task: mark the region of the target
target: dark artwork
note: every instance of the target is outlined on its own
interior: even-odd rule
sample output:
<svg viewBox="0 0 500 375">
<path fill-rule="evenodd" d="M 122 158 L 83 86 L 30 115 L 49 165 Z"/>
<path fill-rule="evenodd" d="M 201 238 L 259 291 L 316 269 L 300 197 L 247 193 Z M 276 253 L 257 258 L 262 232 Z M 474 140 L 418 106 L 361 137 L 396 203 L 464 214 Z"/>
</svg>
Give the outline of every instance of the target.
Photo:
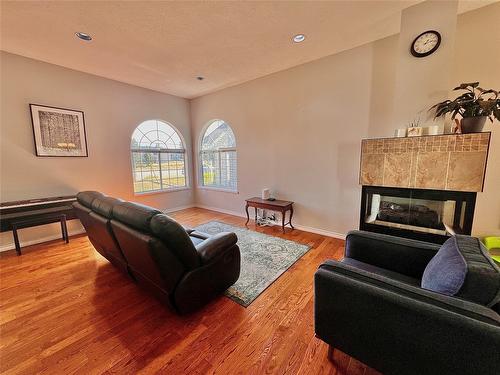
<svg viewBox="0 0 500 375">
<path fill-rule="evenodd" d="M 60 148 L 68 150 L 73 149 L 81 149 L 81 144 L 78 119 L 78 116 L 74 115 L 55 113 L 53 112 L 39 111 L 41 139 L 43 147 L 52 148 Z"/>
<path fill-rule="evenodd" d="M 85 131 L 84 114 L 82 111 L 61 108 L 30 104 L 31 113 L 36 156 L 59 156 L 82 157 L 88 156 Z"/>
</svg>

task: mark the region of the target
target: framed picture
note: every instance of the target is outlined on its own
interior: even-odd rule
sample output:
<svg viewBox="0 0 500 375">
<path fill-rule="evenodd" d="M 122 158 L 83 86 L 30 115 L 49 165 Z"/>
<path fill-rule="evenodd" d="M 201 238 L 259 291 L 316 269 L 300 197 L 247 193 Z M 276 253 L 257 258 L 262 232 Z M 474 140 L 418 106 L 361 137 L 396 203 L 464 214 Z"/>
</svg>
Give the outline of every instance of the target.
<svg viewBox="0 0 500 375">
<path fill-rule="evenodd" d="M 407 128 L 407 135 L 408 137 L 421 136 L 423 132 L 423 128 L 421 127 L 411 127 Z"/>
<path fill-rule="evenodd" d="M 88 157 L 84 118 L 84 113 L 80 111 L 34 104 L 30 104 L 31 115 L 36 155 L 39 156 L 51 156 Z"/>
</svg>

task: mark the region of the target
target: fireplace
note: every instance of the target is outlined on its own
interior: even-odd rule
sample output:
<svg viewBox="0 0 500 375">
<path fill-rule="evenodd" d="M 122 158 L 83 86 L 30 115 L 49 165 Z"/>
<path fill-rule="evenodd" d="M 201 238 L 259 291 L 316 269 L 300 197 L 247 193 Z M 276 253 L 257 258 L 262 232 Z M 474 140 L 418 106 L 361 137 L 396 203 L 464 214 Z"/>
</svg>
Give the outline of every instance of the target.
<svg viewBox="0 0 500 375">
<path fill-rule="evenodd" d="M 472 225 L 476 196 L 476 192 L 466 192 L 422 189 L 381 187 L 373 186 L 363 186 L 360 219 L 360 229 L 375 232 L 416 239 L 436 243 L 443 243 L 451 234 L 471 234 Z"/>
</svg>

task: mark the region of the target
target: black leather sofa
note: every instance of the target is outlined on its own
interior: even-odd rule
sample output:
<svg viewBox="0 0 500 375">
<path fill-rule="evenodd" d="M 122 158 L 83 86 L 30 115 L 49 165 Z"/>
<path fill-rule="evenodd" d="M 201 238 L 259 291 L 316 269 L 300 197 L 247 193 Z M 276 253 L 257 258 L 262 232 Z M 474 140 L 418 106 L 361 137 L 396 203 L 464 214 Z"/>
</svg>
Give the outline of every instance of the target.
<svg viewBox="0 0 500 375">
<path fill-rule="evenodd" d="M 315 335 L 330 345 L 330 359 L 334 349 L 339 349 L 384 374 L 412 375 L 433 374 L 445 375 L 468 374 L 500 374 L 500 334 L 499 297 L 500 285 L 499 270 L 484 251 L 474 252 L 468 250 L 464 255 L 471 278 L 467 285 L 460 288 L 460 295 L 450 296 L 421 288 L 421 279 L 427 265 L 438 251 L 440 245 L 368 232 L 352 231 L 347 235 L 344 259 L 340 262 L 329 260 L 321 265 L 315 275 Z M 487 288 L 471 286 L 481 280 L 489 284 Z M 490 305 L 486 305 L 479 300 L 491 300 Z M 465 298 L 472 293 L 478 298 Z"/>
<path fill-rule="evenodd" d="M 236 282 L 240 272 L 240 253 L 237 244 L 237 236 L 233 233 L 222 233 L 212 236 L 190 229 L 185 228 L 160 211 L 150 207 L 110 197 L 94 190 L 77 193 L 77 201 L 73 204 L 76 214 L 85 228 L 89 239 L 97 251 L 123 272 L 162 301 L 180 313 L 188 313 L 202 306 Z"/>
</svg>

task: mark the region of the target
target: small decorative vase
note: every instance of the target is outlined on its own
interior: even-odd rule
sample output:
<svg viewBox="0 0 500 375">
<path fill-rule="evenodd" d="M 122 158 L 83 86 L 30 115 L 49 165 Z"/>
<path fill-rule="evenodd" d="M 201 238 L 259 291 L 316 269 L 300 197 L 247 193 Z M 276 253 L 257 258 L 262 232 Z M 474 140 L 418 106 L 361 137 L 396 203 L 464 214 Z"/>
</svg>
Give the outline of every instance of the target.
<svg viewBox="0 0 500 375">
<path fill-rule="evenodd" d="M 438 125 L 427 126 L 427 135 L 437 135 L 442 134 L 441 127 Z"/>
<path fill-rule="evenodd" d="M 423 132 L 423 128 L 421 127 L 409 127 L 407 130 L 407 135 L 408 137 L 421 136 Z"/>
<path fill-rule="evenodd" d="M 396 129 L 395 132 L 394 136 L 397 137 L 406 137 L 406 135 L 407 129 L 405 128 L 399 128 L 401 129 Z"/>
<path fill-rule="evenodd" d="M 487 117 L 485 116 L 477 116 L 475 117 L 468 117 L 462 118 L 460 124 L 461 128 L 461 132 L 464 134 L 471 133 L 482 132 Z"/>
</svg>

